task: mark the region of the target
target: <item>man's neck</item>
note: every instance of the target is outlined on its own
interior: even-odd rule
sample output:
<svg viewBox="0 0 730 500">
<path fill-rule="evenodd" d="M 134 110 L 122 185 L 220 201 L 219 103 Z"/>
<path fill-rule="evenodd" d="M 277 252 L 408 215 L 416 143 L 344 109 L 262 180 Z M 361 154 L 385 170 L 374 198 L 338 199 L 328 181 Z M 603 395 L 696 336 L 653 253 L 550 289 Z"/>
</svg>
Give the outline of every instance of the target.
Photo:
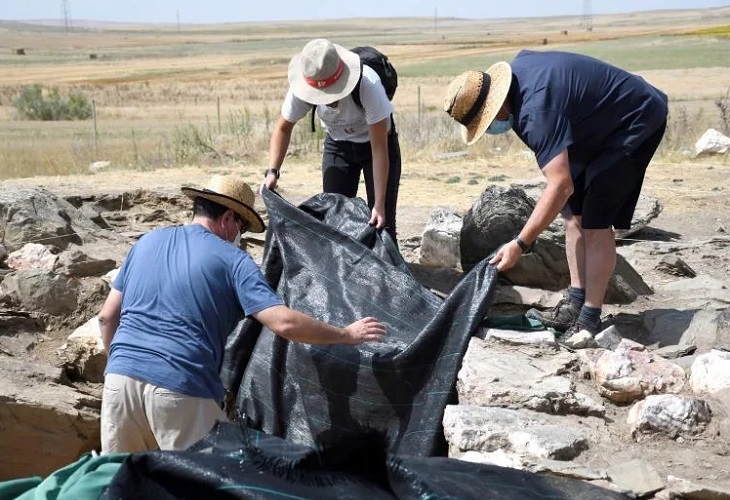
<svg viewBox="0 0 730 500">
<path fill-rule="evenodd" d="M 222 237 L 218 234 L 219 226 L 215 221 L 203 216 L 195 216 L 192 221 L 193 224 L 198 224 L 217 236 Z"/>
</svg>

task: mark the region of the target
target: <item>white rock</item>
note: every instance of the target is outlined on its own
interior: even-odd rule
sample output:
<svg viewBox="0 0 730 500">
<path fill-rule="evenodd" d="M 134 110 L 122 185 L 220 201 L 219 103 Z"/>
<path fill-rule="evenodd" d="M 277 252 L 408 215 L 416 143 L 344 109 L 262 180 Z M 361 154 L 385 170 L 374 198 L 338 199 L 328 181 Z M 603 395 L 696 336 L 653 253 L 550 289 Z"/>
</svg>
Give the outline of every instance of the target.
<svg viewBox="0 0 730 500">
<path fill-rule="evenodd" d="M 419 251 L 419 264 L 430 267 L 444 267 L 456 269 L 461 269 L 460 236 L 461 228 L 463 223 L 462 218 L 454 213 L 450 208 L 439 207 L 433 210 L 423 232 L 421 244 Z"/>
<path fill-rule="evenodd" d="M 644 400 L 638 402 L 630 409 L 627 420 L 633 434 L 660 432 L 673 438 L 682 435 L 694 435 L 703 431 L 711 418 L 710 408 L 706 401 L 700 399 L 675 395 L 650 395 Z"/>
<path fill-rule="evenodd" d="M 708 154 L 727 154 L 730 150 L 730 139 L 715 129 L 710 128 L 701 136 L 695 144 L 695 155 Z"/>
<path fill-rule="evenodd" d="M 92 173 L 97 173 L 107 169 L 111 166 L 111 162 L 109 161 L 94 161 L 89 167 L 89 172 Z"/>
<path fill-rule="evenodd" d="M 713 349 L 708 353 L 698 356 L 691 367 L 690 384 L 694 392 L 698 394 L 703 394 L 705 393 L 714 394 L 730 388 L 730 352 Z"/>
<path fill-rule="evenodd" d="M 52 271 L 59 256 L 54 254 L 44 245 L 37 243 L 27 243 L 21 248 L 9 254 L 6 263 L 8 267 L 14 270 L 27 269 L 41 269 L 47 271 Z"/>
<path fill-rule="evenodd" d="M 605 329 L 596 335 L 594 340 L 597 345 L 602 348 L 610 350 L 615 350 L 621 342 L 622 338 L 615 326 L 611 325 L 609 328 Z"/>
</svg>

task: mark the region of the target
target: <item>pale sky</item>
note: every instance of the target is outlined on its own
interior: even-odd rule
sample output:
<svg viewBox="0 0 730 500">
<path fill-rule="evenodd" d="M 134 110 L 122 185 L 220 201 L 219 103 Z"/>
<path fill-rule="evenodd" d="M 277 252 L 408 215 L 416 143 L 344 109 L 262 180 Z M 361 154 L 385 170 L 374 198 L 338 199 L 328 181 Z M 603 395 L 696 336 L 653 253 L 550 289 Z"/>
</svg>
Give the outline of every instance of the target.
<svg viewBox="0 0 730 500">
<path fill-rule="evenodd" d="M 508 0 L 504 1 L 486 0 L 262 0 L 255 1 L 237 0 L 64 0 L 0 0 L 0 20 L 63 19 L 64 3 L 66 3 L 71 21 L 80 20 L 156 23 L 188 23 L 204 23 L 347 18 L 356 17 L 450 17 L 469 18 L 536 17 L 562 15 L 582 15 L 587 2 L 593 15 L 662 9 L 688 9 L 729 6 L 729 0 L 598 0 Z"/>
</svg>

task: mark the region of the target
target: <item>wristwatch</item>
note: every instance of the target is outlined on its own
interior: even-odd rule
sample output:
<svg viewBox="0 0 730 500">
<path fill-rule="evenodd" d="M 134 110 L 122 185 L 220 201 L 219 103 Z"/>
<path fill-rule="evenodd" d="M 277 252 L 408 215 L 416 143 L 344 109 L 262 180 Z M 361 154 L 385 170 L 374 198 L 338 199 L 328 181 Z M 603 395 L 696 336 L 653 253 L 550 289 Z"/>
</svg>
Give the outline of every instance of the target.
<svg viewBox="0 0 730 500">
<path fill-rule="evenodd" d="M 270 174 L 274 174 L 277 180 L 280 176 L 280 171 L 279 169 L 269 168 L 270 169 L 266 169 L 264 173 L 265 177 L 266 177 Z"/>
<path fill-rule="evenodd" d="M 528 253 L 533 249 L 534 243 L 532 245 L 528 245 L 522 241 L 519 237 L 520 236 L 517 236 L 512 240 L 516 242 L 521 249 L 523 253 L 523 254 Z"/>
</svg>

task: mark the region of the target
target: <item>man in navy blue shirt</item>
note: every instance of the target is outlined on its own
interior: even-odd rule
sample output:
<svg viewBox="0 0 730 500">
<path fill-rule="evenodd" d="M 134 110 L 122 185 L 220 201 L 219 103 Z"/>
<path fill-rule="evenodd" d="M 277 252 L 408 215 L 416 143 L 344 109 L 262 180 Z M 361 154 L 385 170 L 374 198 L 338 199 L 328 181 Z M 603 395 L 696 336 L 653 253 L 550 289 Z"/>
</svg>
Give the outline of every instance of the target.
<svg viewBox="0 0 730 500">
<path fill-rule="evenodd" d="M 249 254 L 239 248 L 236 243 L 244 231 L 263 232 L 266 226 L 254 209 L 254 193 L 245 182 L 232 176 L 215 176 L 207 189 L 183 188 L 183 192 L 193 200 L 193 224 L 157 229 L 143 236 L 130 251 L 113 284 L 112 289 L 99 315 L 103 343 L 108 354 L 102 403 L 102 453 L 185 449 L 206 435 L 218 420 L 226 420 L 222 407 L 224 390 L 219 374 L 226 338 L 244 316 L 252 316 L 275 333 L 289 340 L 317 344 L 352 344 L 382 340 L 386 327 L 373 318 L 364 318 L 343 328 L 335 327 L 288 308 L 270 287 Z"/>
<path fill-rule="evenodd" d="M 572 281 L 565 298 L 555 309 L 544 312 L 529 310 L 528 315 L 564 333 L 563 339 L 582 329 L 594 334 L 600 330 L 600 316 L 607 285 L 615 267 L 616 253 L 613 229 L 628 229 L 640 193 L 646 169 L 663 136 L 668 112 L 667 96 L 638 76 L 590 57 L 562 52 L 537 52 L 524 50 L 510 64 L 499 61 L 485 72 L 473 71 L 464 73 L 450 82 L 443 107 L 449 115 L 464 126 L 462 132 L 466 142 L 471 145 L 485 133 L 498 134 L 513 130 L 534 153 L 547 182 L 546 188 L 524 227 L 512 241 L 502 247 L 491 261 L 501 271 L 511 268 L 560 212 L 566 220 L 566 253 Z"/>
</svg>

